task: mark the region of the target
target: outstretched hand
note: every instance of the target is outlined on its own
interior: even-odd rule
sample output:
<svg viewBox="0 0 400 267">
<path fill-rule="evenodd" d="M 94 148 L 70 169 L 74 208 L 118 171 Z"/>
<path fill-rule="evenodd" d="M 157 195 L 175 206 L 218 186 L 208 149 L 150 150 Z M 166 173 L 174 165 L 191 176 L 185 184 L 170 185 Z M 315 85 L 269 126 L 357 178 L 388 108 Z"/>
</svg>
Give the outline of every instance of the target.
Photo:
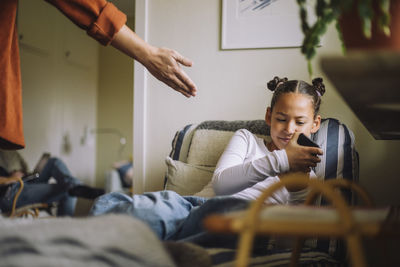
<svg viewBox="0 0 400 267">
<path fill-rule="evenodd" d="M 289 163 L 290 171 L 293 172 L 302 172 L 309 173 L 312 167 L 316 167 L 314 166 L 322 160 L 317 156 L 324 154 L 321 148 L 301 146 L 297 144 L 297 140 L 300 134 L 299 132 L 296 132 L 293 137 L 290 141 L 285 148 L 287 155 Z"/>
<path fill-rule="evenodd" d="M 152 75 L 172 88 L 186 96 L 186 97 L 195 96 L 197 89 L 194 83 L 189 77 L 182 69 L 180 65 L 181 64 L 188 67 L 192 66 L 193 62 L 186 58 L 175 51 L 167 48 L 152 47 L 148 56 L 144 59 L 142 63 L 149 71 Z"/>
<path fill-rule="evenodd" d="M 175 51 L 167 48 L 160 48 L 152 46 L 143 40 L 128 27 L 125 24 L 116 35 L 111 43 L 117 49 L 129 56 L 137 60 L 147 68 L 152 75 L 172 88 L 186 96 L 186 97 L 195 96 L 197 90 L 196 86 L 186 73 L 182 70 L 181 65 L 189 67 L 192 66 L 192 62 Z"/>
</svg>

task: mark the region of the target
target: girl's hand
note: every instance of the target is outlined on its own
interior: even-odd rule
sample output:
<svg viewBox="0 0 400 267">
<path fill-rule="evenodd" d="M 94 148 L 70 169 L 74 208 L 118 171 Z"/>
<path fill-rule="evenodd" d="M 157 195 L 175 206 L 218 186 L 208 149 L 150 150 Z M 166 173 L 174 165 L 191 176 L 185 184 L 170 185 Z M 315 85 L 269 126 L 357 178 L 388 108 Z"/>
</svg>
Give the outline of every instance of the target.
<svg viewBox="0 0 400 267">
<path fill-rule="evenodd" d="M 322 149 L 314 147 L 309 147 L 301 146 L 297 144 L 297 140 L 300 133 L 296 132 L 293 137 L 290 141 L 285 148 L 287 155 L 289 163 L 290 171 L 293 172 L 300 172 L 309 173 L 312 167 L 316 167 L 314 166 L 322 160 L 317 155 L 323 155 Z"/>
</svg>

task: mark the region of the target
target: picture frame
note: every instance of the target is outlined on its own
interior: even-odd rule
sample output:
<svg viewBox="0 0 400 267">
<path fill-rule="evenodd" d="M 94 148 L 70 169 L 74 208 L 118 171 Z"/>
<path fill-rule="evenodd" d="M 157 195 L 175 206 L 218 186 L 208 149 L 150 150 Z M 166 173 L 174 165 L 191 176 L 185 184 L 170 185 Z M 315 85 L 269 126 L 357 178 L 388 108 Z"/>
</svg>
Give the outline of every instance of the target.
<svg viewBox="0 0 400 267">
<path fill-rule="evenodd" d="M 221 45 L 221 50 L 239 49 L 276 48 L 301 47 L 303 39 L 303 34 L 301 28 L 299 8 L 295 0 L 222 0 Z"/>
</svg>

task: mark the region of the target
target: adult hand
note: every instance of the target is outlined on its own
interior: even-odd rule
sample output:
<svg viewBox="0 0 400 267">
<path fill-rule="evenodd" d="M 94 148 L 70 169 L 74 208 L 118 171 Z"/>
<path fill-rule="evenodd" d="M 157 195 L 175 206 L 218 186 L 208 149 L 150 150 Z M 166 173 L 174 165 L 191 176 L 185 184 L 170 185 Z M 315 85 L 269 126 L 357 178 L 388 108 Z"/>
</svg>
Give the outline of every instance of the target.
<svg viewBox="0 0 400 267">
<path fill-rule="evenodd" d="M 315 167 L 321 160 L 318 156 L 324 154 L 321 148 L 301 146 L 296 143 L 300 133 L 296 132 L 293 137 L 290 141 L 285 148 L 287 155 L 289 163 L 290 171 L 293 172 L 303 172 L 307 173 L 311 171 L 311 167 Z"/>
<path fill-rule="evenodd" d="M 137 60 L 147 68 L 152 75 L 172 88 L 186 96 L 186 97 L 195 96 L 197 89 L 194 83 L 182 69 L 180 65 L 188 66 L 188 67 L 192 66 L 192 62 L 175 51 L 170 49 L 151 46 L 143 40 L 128 27 L 125 24 L 116 35 L 111 43 L 112 46 L 131 57 Z"/>
<path fill-rule="evenodd" d="M 25 173 L 21 171 L 15 171 L 11 173 L 10 177 L 14 177 L 21 178 L 26 175 L 25 174 Z"/>
<path fill-rule="evenodd" d="M 188 67 L 192 66 L 193 62 L 181 55 L 177 52 L 173 50 L 166 48 L 151 47 L 149 55 L 145 58 L 144 58 L 142 63 L 149 71 L 152 75 L 172 88 L 186 96 L 186 97 L 195 96 L 197 89 L 195 84 L 189 77 L 182 69 L 180 65 L 181 64 Z"/>
</svg>

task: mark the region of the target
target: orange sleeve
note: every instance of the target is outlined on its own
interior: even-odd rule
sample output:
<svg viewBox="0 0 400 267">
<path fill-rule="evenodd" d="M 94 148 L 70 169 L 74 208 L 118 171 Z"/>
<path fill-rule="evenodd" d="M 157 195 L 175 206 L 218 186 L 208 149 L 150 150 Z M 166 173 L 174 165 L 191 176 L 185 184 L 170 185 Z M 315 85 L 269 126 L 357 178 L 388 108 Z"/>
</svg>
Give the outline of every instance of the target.
<svg viewBox="0 0 400 267">
<path fill-rule="evenodd" d="M 20 69 L 19 50 L 16 23 L 16 19 L 17 1 L 8 1 L 0 0 L 0 86 L 0 148 L 5 149 L 22 149 L 25 145 L 23 131 L 22 101 L 21 80 Z"/>
<path fill-rule="evenodd" d="M 57 8 L 78 26 L 87 31 L 88 35 L 99 41 L 102 45 L 106 45 L 110 44 L 116 34 L 126 22 L 126 15 L 119 10 L 111 3 L 104 0 L 45 0 Z"/>
</svg>

